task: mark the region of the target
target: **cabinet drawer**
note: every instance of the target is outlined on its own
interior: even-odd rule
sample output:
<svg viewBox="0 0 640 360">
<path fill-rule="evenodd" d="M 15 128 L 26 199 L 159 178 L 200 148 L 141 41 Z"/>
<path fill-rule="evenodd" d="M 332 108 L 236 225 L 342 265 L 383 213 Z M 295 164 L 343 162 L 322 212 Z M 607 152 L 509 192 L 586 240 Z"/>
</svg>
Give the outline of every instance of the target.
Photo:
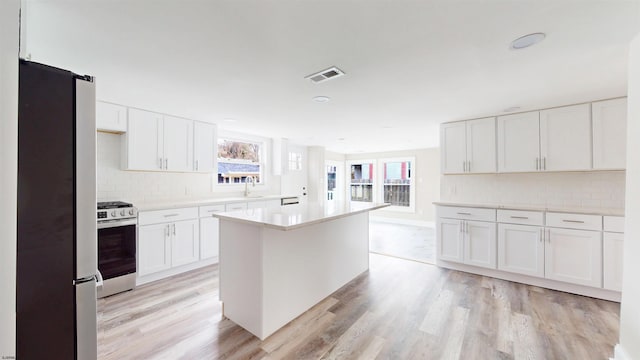
<svg viewBox="0 0 640 360">
<path fill-rule="evenodd" d="M 589 230 L 602 231 L 602 216 L 598 215 L 573 214 L 569 213 L 556 213 L 548 212 L 546 215 L 546 227 L 570 228 L 573 229 Z"/>
<path fill-rule="evenodd" d="M 151 224 L 173 222 L 182 220 L 197 219 L 198 217 L 198 208 L 195 207 L 191 208 L 183 208 L 149 211 L 139 212 L 138 217 L 138 221 L 139 225 L 146 225 Z"/>
<path fill-rule="evenodd" d="M 469 220 L 492 221 L 496 221 L 496 210 L 494 209 L 477 208 L 463 207 L 459 207 L 439 206 L 437 210 L 438 210 L 438 217 L 461 219 Z"/>
<path fill-rule="evenodd" d="M 242 202 L 240 203 L 236 203 L 226 204 L 225 207 L 225 211 L 229 211 L 246 210 L 247 208 L 247 204 L 246 202 Z"/>
<path fill-rule="evenodd" d="M 625 218 L 621 216 L 604 216 L 603 219 L 604 231 L 613 232 L 617 232 L 622 233 L 624 232 L 625 224 Z"/>
<path fill-rule="evenodd" d="M 199 216 L 202 217 L 208 217 L 212 214 L 216 212 L 224 212 L 225 210 L 225 204 L 221 204 L 217 205 L 213 205 L 201 206 L 199 208 Z"/>
<path fill-rule="evenodd" d="M 526 225 L 538 225 L 542 227 L 544 218 L 542 212 L 531 211 L 511 210 L 503 210 L 499 209 L 497 212 L 497 221 L 501 223 L 521 224 Z"/>
</svg>

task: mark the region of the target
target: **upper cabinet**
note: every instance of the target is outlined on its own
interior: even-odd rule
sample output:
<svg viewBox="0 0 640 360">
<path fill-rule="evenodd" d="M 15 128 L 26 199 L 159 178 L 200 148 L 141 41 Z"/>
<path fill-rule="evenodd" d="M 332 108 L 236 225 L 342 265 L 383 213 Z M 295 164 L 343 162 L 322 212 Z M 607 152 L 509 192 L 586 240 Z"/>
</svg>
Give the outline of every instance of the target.
<svg viewBox="0 0 640 360">
<path fill-rule="evenodd" d="M 498 117 L 498 172 L 560 171 L 581 170 L 591 170 L 591 133 L 590 104 L 577 105 Z"/>
<path fill-rule="evenodd" d="M 590 104 L 577 105 L 544 110 L 540 111 L 540 159 L 542 163 L 541 170 L 546 171 L 577 170 L 591 170 L 591 111 Z"/>
<path fill-rule="evenodd" d="M 127 128 L 127 107 L 115 104 L 98 101 L 96 103 L 96 126 L 97 130 L 102 131 L 120 133 L 126 132 Z"/>
<path fill-rule="evenodd" d="M 592 105 L 593 145 L 593 169 L 626 169 L 626 134 L 627 112 L 627 98 L 617 99 L 595 102 Z"/>
<path fill-rule="evenodd" d="M 495 156 L 496 152 L 495 145 L 495 118 L 485 118 L 460 122 L 443 124 L 441 128 L 441 144 L 442 148 L 441 157 L 441 161 L 442 173 L 446 174 L 467 173 L 487 173 L 496 171 L 496 167 Z"/>
<path fill-rule="evenodd" d="M 215 171 L 217 154 L 216 133 L 216 125 L 207 123 L 194 122 L 194 171 L 211 173 Z"/>
<path fill-rule="evenodd" d="M 125 169 L 129 170 L 182 171 L 192 171 L 193 147 L 193 121 L 164 115 L 157 113 L 136 109 L 129 109 L 128 130 L 126 136 Z"/>
</svg>

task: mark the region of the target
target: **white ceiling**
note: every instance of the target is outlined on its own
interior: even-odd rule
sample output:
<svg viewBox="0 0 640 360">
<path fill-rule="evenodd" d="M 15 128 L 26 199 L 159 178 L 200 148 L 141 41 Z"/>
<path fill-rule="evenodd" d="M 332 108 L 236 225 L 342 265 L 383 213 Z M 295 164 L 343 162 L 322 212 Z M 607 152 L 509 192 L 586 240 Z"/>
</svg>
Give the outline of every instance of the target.
<svg viewBox="0 0 640 360">
<path fill-rule="evenodd" d="M 438 146 L 438 123 L 501 114 L 507 107 L 520 106 L 522 111 L 626 95 L 627 44 L 640 29 L 639 1 L 574 1 L 552 0 L 543 1 L 367 0 L 174 0 L 56 0 L 26 1 L 26 50 L 33 60 L 96 76 L 98 99 L 214 123 L 221 128 L 270 137 L 282 137 L 299 144 L 324 146 L 329 150 L 347 153 L 388 151 Z M 519 51 L 509 50 L 511 40 L 531 32 L 545 32 L 548 38 L 534 47 Z M 346 72 L 346 76 L 317 85 L 303 77 L 334 65 Z M 316 95 L 330 96 L 331 102 L 320 104 L 310 101 Z M 233 123 L 223 122 L 226 117 L 238 120 Z"/>
</svg>

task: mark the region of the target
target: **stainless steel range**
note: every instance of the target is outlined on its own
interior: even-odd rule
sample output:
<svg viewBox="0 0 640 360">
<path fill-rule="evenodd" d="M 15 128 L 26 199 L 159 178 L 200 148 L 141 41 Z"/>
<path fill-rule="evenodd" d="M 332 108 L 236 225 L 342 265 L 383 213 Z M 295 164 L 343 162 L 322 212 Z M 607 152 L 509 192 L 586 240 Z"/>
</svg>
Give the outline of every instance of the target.
<svg viewBox="0 0 640 360">
<path fill-rule="evenodd" d="M 98 269 L 103 279 L 103 286 L 98 289 L 98 298 L 104 297 L 135 288 L 136 278 L 136 240 L 137 210 L 132 204 L 119 201 L 97 203 L 98 255 Z"/>
</svg>

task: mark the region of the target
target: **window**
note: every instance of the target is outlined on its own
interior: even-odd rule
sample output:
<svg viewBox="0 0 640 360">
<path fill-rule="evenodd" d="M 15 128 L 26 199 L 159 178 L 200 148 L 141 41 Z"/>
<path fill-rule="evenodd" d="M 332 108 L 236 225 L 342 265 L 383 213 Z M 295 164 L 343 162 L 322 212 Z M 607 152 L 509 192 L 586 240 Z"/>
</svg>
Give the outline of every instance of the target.
<svg viewBox="0 0 640 360">
<path fill-rule="evenodd" d="M 373 162 L 359 162 L 350 164 L 350 187 L 349 192 L 351 201 L 369 202 L 373 202 L 374 197 L 373 190 L 373 176 L 374 172 L 373 167 Z"/>
<path fill-rule="evenodd" d="M 250 142 L 238 140 L 222 138 L 218 140 L 218 183 L 223 184 L 246 183 L 248 178 L 253 178 L 254 183 L 262 183 L 263 173 L 262 154 L 263 144 L 259 142 Z"/>
<path fill-rule="evenodd" d="M 402 209 L 413 211 L 414 207 L 415 191 L 412 180 L 414 159 L 382 159 L 381 173 L 382 183 L 382 201 L 389 204 L 399 210 Z"/>
<path fill-rule="evenodd" d="M 294 152 L 289 152 L 288 155 L 288 166 L 289 170 L 301 170 L 302 168 L 302 153 Z"/>
</svg>

